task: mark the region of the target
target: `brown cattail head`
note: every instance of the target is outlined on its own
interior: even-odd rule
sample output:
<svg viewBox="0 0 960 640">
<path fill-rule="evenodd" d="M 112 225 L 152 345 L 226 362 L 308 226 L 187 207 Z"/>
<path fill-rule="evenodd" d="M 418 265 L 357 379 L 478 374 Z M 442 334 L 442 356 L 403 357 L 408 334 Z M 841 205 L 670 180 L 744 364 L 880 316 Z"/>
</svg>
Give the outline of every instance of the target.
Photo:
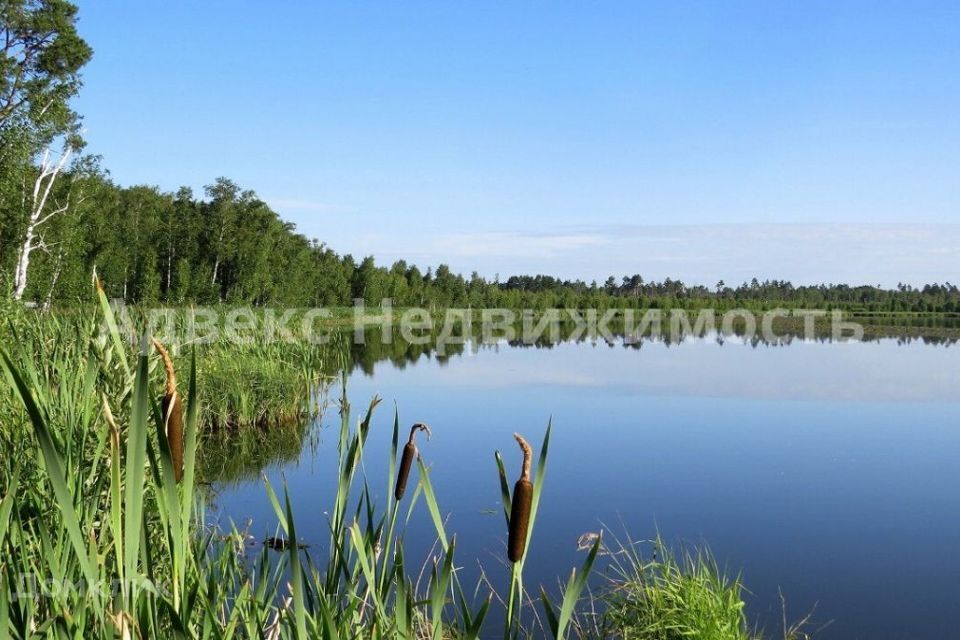
<svg viewBox="0 0 960 640">
<path fill-rule="evenodd" d="M 183 470 L 183 418 L 182 403 L 176 388 L 176 378 L 172 360 L 166 348 L 156 338 L 151 339 L 163 362 L 166 375 L 166 391 L 161 403 L 175 479 L 177 483 L 181 482 Z"/>
<path fill-rule="evenodd" d="M 177 392 L 166 394 L 162 401 L 163 414 L 166 421 L 168 443 L 176 482 L 180 483 L 183 473 L 183 415 L 181 398 Z"/>
<path fill-rule="evenodd" d="M 524 555 L 533 497 L 533 485 L 530 478 L 532 455 L 532 449 L 527 441 L 518 434 L 514 435 L 523 453 L 523 462 L 521 474 L 514 487 L 509 523 L 508 540 L 508 557 L 511 562 L 517 563 Z"/>
<path fill-rule="evenodd" d="M 415 442 L 415 433 L 419 430 L 426 432 L 428 439 L 432 434 L 429 427 L 423 423 L 415 423 L 411 428 L 409 438 L 404 448 L 399 468 L 395 491 L 395 499 L 399 501 L 404 496 L 408 478 L 417 449 Z"/>
<path fill-rule="evenodd" d="M 150 338 L 153 344 L 161 358 L 165 369 L 166 377 L 166 394 L 170 395 L 176 393 L 176 377 L 175 372 L 170 354 L 161 342 L 155 338 Z"/>
</svg>

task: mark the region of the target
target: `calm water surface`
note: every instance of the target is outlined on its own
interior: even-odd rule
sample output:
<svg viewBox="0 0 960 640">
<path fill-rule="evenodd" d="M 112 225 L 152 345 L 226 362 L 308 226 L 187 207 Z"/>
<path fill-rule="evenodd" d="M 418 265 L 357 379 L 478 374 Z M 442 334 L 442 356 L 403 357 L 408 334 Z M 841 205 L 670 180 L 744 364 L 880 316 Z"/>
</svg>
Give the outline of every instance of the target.
<svg viewBox="0 0 960 640">
<path fill-rule="evenodd" d="M 960 346 L 886 340 L 861 343 L 794 342 L 787 346 L 757 346 L 707 338 L 670 346 L 648 341 L 641 347 L 567 342 L 548 348 L 488 346 L 440 360 L 426 356 L 409 363 L 384 360 L 350 376 L 347 389 L 357 415 L 374 394 L 383 397 L 369 440 L 365 466 L 382 504 L 395 403 L 404 429 L 417 420 L 432 426 L 434 439 L 418 441 L 452 531 L 457 532 L 459 561 L 470 585 L 482 566 L 496 585 L 506 585 L 505 536 L 493 450 L 502 450 L 512 481 L 519 470 L 519 452 L 510 434 L 520 430 L 538 447 L 549 418 L 554 421 L 550 468 L 528 563 L 528 584 L 552 584 L 584 560 L 575 543 L 581 534 L 605 527 L 641 540 L 660 534 L 669 541 L 709 545 L 721 562 L 744 576 L 750 615 L 775 633 L 781 616 L 780 590 L 786 599 L 789 620 L 814 610 L 813 621 L 830 625 L 814 636 L 823 639 L 937 639 L 957 637 L 960 587 Z M 322 555 L 326 528 L 324 513 L 335 477 L 336 411 L 332 407 L 315 426 L 300 453 L 263 470 L 278 487 L 285 479 L 297 508 L 298 532 Z M 216 485 L 218 514 L 240 522 L 252 517 L 251 533 L 272 535 L 275 519 L 254 468 L 246 477 Z M 423 559 L 434 536 L 427 512 L 423 507 L 407 532 L 408 555 Z"/>
</svg>

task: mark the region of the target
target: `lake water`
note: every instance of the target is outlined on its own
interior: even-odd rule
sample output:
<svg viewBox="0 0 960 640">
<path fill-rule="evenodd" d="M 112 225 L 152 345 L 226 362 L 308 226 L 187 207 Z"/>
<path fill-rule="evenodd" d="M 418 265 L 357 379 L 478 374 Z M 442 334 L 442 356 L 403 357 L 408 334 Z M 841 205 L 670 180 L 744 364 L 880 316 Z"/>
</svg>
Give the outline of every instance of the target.
<svg viewBox="0 0 960 640">
<path fill-rule="evenodd" d="M 419 449 L 431 470 L 438 499 L 458 540 L 458 565 L 463 566 L 465 584 L 473 584 L 481 564 L 495 585 L 506 585 L 504 523 L 493 451 L 503 451 L 512 483 L 519 471 L 520 453 L 510 434 L 519 430 L 538 448 L 548 421 L 553 418 L 553 435 L 543 501 L 527 562 L 527 585 L 553 585 L 583 561 L 577 537 L 605 526 L 615 533 L 648 540 L 658 533 L 671 543 L 707 544 L 722 564 L 744 575 L 749 615 L 774 635 L 779 630 L 782 591 L 790 620 L 812 611 L 818 639 L 940 639 L 957 636 L 960 592 L 960 346 L 934 341 L 884 339 L 868 342 L 795 341 L 780 347 L 707 337 L 671 345 L 649 340 L 641 346 L 583 342 L 536 348 L 499 345 L 465 349 L 450 357 L 369 359 L 349 377 L 348 387 L 356 418 L 374 394 L 384 397 L 372 427 L 364 463 L 382 505 L 395 402 L 403 432 L 419 420 L 433 427 L 433 439 L 418 438 Z M 326 529 L 324 515 L 333 481 L 338 417 L 331 407 L 309 433 L 302 448 L 268 464 L 264 471 L 278 488 L 285 479 L 297 509 L 298 533 L 322 555 Z M 217 485 L 216 512 L 239 522 L 252 517 L 251 533 L 272 535 L 275 519 L 255 470 Z M 435 535 L 425 508 L 421 508 L 407 532 L 408 557 L 424 558 Z"/>
</svg>

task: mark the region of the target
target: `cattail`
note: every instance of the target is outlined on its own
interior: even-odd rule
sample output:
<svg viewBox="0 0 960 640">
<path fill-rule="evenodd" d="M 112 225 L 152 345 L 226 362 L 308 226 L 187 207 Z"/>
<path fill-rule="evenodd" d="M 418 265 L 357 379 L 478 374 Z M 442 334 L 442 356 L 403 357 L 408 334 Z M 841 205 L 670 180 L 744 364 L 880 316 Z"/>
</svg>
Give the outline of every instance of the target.
<svg viewBox="0 0 960 640">
<path fill-rule="evenodd" d="M 533 485 L 530 478 L 532 455 L 532 450 L 528 442 L 521 436 L 515 433 L 514 435 L 523 453 L 523 463 L 521 475 L 514 487 L 509 525 L 508 542 L 508 557 L 511 562 L 516 563 L 524 556 L 525 547 L 531 510 L 533 493 Z"/>
<path fill-rule="evenodd" d="M 399 468 L 395 491 L 395 497 L 397 501 L 401 500 L 404 495 L 408 478 L 417 449 L 415 442 L 415 434 L 419 429 L 427 433 L 428 440 L 432 434 L 429 427 L 423 423 L 415 423 L 411 428 L 409 438 L 404 448 Z"/>
<path fill-rule="evenodd" d="M 176 388 L 176 377 L 171 357 L 165 347 L 156 338 L 151 339 L 163 362 L 166 375 L 166 390 L 162 402 L 162 409 L 166 428 L 166 432 L 176 483 L 181 481 L 183 470 L 183 429 L 182 406 L 181 400 Z"/>
</svg>

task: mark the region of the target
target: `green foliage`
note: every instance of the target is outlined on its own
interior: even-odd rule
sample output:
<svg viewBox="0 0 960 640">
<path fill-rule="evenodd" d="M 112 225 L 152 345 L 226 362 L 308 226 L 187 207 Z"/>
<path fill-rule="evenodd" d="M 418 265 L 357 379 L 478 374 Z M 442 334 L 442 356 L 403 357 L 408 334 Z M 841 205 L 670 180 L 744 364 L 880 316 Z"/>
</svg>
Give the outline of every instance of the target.
<svg viewBox="0 0 960 640">
<path fill-rule="evenodd" d="M 305 307 L 343 307 L 359 298 L 375 309 L 383 298 L 390 298 L 394 307 L 495 307 L 544 309 L 717 309 L 745 308 L 756 311 L 778 308 L 839 309 L 859 314 L 960 313 L 960 289 L 951 283 L 927 285 L 919 289 L 903 285 L 894 290 L 842 285 L 797 286 L 785 281 L 754 281 L 734 287 L 722 285 L 712 289 L 675 280 L 646 281 L 638 275 L 608 280 L 605 285 L 543 276 L 513 276 L 503 281 L 488 281 L 474 272 L 468 279 L 442 264 L 425 272 L 401 259 L 389 267 L 377 265 L 369 255 L 357 263 L 352 255 L 340 255 L 318 240 L 305 238 L 253 193 L 222 177 L 206 188 L 206 200 L 196 200 L 187 188 L 170 195 L 145 186 L 122 188 L 111 183 L 97 164 L 84 159 L 54 185 L 54 198 L 72 203 L 70 210 L 50 222 L 44 230 L 44 242 L 57 250 L 37 253 L 31 263 L 27 298 L 66 306 L 89 296 L 85 285 L 96 268 L 109 297 L 147 304 L 221 303 Z M 0 188 L 0 269 L 9 279 L 22 228 L 17 189 L 11 188 L 5 199 Z M 24 176 L 34 169 L 28 167 L 19 173 Z"/>
<path fill-rule="evenodd" d="M 315 415 L 317 407 L 310 400 L 322 385 L 326 350 L 293 345 L 275 345 L 254 344 L 229 346 L 219 345 L 203 349 L 203 363 L 200 368 L 208 391 L 204 392 L 203 422 L 212 426 L 235 427 L 254 426 L 262 428 L 301 424 Z"/>
<path fill-rule="evenodd" d="M 99 273 L 109 297 L 147 304 L 219 303 L 313 307 L 351 306 L 357 297 L 373 308 L 389 297 L 394 306 L 458 307 L 637 309 L 745 309 L 800 308 L 840 309 L 860 314 L 960 313 L 960 291 L 954 284 L 931 284 L 918 289 L 903 285 L 894 290 L 842 285 L 797 286 L 785 281 L 746 282 L 736 287 L 689 285 L 676 280 L 646 281 L 636 274 L 618 283 L 612 276 L 605 285 L 541 276 L 513 276 L 502 282 L 486 280 L 475 273 L 466 278 L 442 264 L 425 272 L 401 260 L 388 267 L 378 266 L 370 256 L 357 263 L 351 255 L 341 256 L 324 244 L 301 235 L 254 194 L 221 177 L 206 189 L 207 200 L 196 200 L 186 188 L 169 195 L 150 187 L 120 188 L 110 182 L 95 163 L 83 161 L 55 185 L 55 197 L 75 203 L 69 211 L 50 223 L 43 240 L 57 251 L 37 252 L 31 267 L 27 298 L 69 305 L 90 295 L 85 287 L 94 268 Z M 7 207 L 0 203 L 0 270 L 12 274 L 14 251 L 22 228 L 17 224 L 16 190 L 11 190 Z"/>
<path fill-rule="evenodd" d="M 742 596 L 743 588 L 739 577 L 732 578 L 725 576 L 709 552 L 702 549 L 683 553 L 678 559 L 660 538 L 652 542 L 652 560 L 642 558 L 635 543 L 629 543 L 612 552 L 613 568 L 611 583 L 603 598 L 606 607 L 603 623 L 606 636 L 634 640 L 750 640 L 759 638 L 748 629 Z"/>
<path fill-rule="evenodd" d="M 78 91 L 81 85 L 79 71 L 91 58 L 92 50 L 76 31 L 77 6 L 64 0 L 5 0 L 0 6 L 0 28 L 5 44 L 0 55 L 0 140 L 4 147 L 28 140 L 27 150 L 48 144 L 56 135 L 76 135 L 79 118 L 69 107 L 69 101 Z"/>
</svg>

